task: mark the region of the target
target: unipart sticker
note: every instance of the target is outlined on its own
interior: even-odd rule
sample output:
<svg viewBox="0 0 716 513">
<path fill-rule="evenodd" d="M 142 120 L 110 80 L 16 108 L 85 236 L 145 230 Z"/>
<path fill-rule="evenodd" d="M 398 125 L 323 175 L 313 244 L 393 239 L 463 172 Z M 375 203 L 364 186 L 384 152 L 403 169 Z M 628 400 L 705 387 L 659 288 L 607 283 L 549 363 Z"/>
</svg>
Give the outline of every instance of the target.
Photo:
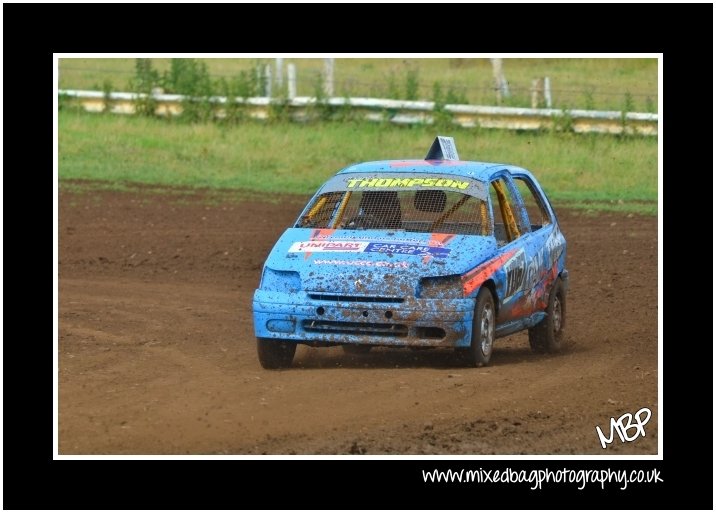
<svg viewBox="0 0 716 513">
<path fill-rule="evenodd" d="M 368 245 L 368 242 L 340 241 L 316 241 L 294 242 L 287 252 L 292 253 L 335 252 L 352 253 L 360 253 L 364 251 Z"/>
</svg>

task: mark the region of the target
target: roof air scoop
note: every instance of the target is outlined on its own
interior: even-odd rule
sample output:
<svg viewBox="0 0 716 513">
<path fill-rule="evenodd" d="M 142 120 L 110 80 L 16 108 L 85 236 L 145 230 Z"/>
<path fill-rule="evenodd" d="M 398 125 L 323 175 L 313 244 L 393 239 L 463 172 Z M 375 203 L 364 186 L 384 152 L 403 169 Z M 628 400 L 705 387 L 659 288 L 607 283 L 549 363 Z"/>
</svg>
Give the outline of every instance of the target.
<svg viewBox="0 0 716 513">
<path fill-rule="evenodd" d="M 424 160 L 452 160 L 457 161 L 459 159 L 455 144 L 453 137 L 437 136 L 430 148 Z"/>
</svg>

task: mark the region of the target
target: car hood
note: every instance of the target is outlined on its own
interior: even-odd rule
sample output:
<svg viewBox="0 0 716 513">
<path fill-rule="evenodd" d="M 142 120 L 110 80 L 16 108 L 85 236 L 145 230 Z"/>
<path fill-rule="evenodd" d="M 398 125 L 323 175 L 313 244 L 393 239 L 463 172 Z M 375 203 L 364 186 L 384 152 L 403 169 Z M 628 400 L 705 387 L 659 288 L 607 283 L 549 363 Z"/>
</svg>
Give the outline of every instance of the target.
<svg viewBox="0 0 716 513">
<path fill-rule="evenodd" d="M 373 295 L 385 297 L 404 296 L 409 292 L 414 292 L 421 278 L 457 275 L 463 274 L 496 254 L 497 246 L 494 237 L 434 233 L 394 232 L 375 230 L 327 230 L 292 228 L 285 231 L 275 245 L 266 262 L 265 266 L 278 271 L 293 271 L 299 273 L 303 290 L 311 292 L 337 293 L 359 295 Z"/>
</svg>

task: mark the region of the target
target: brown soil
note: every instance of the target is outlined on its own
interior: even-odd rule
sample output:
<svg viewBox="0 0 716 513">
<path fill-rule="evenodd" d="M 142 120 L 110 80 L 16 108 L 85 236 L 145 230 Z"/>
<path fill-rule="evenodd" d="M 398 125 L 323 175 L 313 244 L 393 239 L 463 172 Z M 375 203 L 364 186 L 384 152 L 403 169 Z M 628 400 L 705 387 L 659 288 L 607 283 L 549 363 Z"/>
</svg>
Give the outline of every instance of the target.
<svg viewBox="0 0 716 513">
<path fill-rule="evenodd" d="M 292 370 L 264 371 L 257 362 L 250 303 L 264 260 L 277 237 L 297 216 L 304 199 L 287 197 L 276 203 L 140 191 L 72 193 L 62 188 L 59 207 L 59 454 L 657 454 L 657 218 L 613 213 L 591 216 L 579 211 L 560 210 L 560 222 L 569 244 L 568 260 L 571 279 L 566 351 L 554 356 L 531 353 L 525 332 L 498 341 L 489 368 L 463 368 L 450 350 L 414 351 L 380 348 L 366 355 L 348 356 L 339 348 L 299 348 Z M 594 427 L 608 431 L 610 418 L 648 406 L 653 414 L 644 437 L 627 444 L 617 439 L 603 451 Z"/>
</svg>

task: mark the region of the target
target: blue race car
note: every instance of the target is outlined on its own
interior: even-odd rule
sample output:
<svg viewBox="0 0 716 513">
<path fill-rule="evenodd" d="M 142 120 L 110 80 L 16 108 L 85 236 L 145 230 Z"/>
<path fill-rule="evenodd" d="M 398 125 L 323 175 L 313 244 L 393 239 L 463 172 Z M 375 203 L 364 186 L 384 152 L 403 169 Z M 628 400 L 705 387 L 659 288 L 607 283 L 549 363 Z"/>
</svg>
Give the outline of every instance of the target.
<svg viewBox="0 0 716 513">
<path fill-rule="evenodd" d="M 565 240 L 552 207 L 534 176 L 524 169 L 510 165 L 458 160 L 453 138 L 437 136 L 424 160 L 395 160 L 360 163 L 347 167 L 328 180 L 311 199 L 293 226 L 284 231 L 265 262 L 260 284 L 253 298 L 254 325 L 260 364 L 267 369 L 290 367 L 298 343 L 314 346 L 341 345 L 348 354 L 365 353 L 375 346 L 422 348 L 453 347 L 470 366 L 486 365 L 490 360 L 495 339 L 527 328 L 532 349 L 538 352 L 555 352 L 562 346 L 568 284 Z"/>
</svg>

